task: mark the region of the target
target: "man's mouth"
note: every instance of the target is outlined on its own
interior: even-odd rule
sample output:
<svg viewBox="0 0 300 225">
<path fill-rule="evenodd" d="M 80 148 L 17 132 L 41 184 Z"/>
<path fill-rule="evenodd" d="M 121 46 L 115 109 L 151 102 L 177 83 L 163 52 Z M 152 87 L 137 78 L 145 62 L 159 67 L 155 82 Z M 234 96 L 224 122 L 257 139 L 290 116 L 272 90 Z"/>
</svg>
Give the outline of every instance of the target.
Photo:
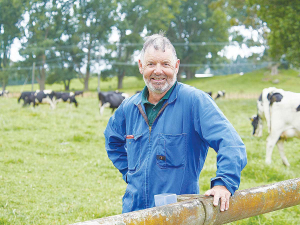
<svg viewBox="0 0 300 225">
<path fill-rule="evenodd" d="M 162 81 L 166 79 L 164 78 L 151 78 L 151 80 L 158 81 Z"/>
<path fill-rule="evenodd" d="M 154 76 L 150 77 L 150 80 L 156 82 L 162 82 L 166 80 L 167 79 L 163 76 Z"/>
</svg>

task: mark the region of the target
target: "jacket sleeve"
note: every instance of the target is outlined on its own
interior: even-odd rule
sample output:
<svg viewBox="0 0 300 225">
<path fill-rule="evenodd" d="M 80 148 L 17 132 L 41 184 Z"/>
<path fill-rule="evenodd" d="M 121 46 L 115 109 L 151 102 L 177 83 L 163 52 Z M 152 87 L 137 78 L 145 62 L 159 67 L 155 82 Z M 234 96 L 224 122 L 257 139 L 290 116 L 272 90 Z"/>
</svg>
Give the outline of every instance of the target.
<svg viewBox="0 0 300 225">
<path fill-rule="evenodd" d="M 211 179 L 211 187 L 223 184 L 231 192 L 232 196 L 238 188 L 240 183 L 241 172 L 247 163 L 247 158 L 245 146 L 237 132 L 221 111 L 216 104 L 207 94 L 201 92 L 193 99 L 194 126 L 196 131 L 200 135 L 201 139 L 217 152 L 217 168 L 216 177 Z"/>
<path fill-rule="evenodd" d="M 121 172 L 126 183 L 126 174 L 128 170 L 128 166 L 126 146 L 126 124 L 125 117 L 123 111 L 123 106 L 124 104 L 122 103 L 111 118 L 110 118 L 106 128 L 104 132 L 105 140 L 105 147 L 109 158 L 117 169 Z"/>
</svg>

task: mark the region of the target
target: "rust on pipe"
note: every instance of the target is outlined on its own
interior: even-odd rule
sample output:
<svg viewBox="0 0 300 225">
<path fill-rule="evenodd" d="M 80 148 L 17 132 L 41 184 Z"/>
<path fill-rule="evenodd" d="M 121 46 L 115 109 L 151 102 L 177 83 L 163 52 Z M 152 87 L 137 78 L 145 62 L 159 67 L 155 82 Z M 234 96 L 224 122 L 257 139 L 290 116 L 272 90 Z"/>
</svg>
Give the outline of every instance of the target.
<svg viewBox="0 0 300 225">
<path fill-rule="evenodd" d="M 297 178 L 272 184 L 239 191 L 235 194 L 231 201 L 229 210 L 224 212 L 218 212 L 216 219 L 213 224 L 221 224 L 235 221 L 266 213 L 277 210 L 282 209 L 300 204 L 300 178 Z"/>
<path fill-rule="evenodd" d="M 123 214 L 79 223 L 75 225 L 139 225 L 144 224 L 151 225 L 164 224 L 168 225 L 175 224 L 177 225 L 184 224 L 192 225 L 221 224 L 227 223 L 262 214 L 300 204 L 300 178 L 298 178 L 262 186 L 238 191 L 230 199 L 230 206 L 228 211 L 220 212 L 219 207 L 213 206 L 213 197 L 208 197 L 201 195 L 184 195 L 178 196 L 179 202 L 172 204 Z"/>
</svg>

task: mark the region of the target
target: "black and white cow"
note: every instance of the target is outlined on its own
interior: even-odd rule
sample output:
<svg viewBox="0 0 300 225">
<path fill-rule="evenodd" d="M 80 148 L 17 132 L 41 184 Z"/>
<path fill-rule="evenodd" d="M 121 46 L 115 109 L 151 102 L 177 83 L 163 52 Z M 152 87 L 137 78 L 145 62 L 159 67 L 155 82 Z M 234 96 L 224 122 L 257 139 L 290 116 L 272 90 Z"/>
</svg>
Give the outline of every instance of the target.
<svg viewBox="0 0 300 225">
<path fill-rule="evenodd" d="M 263 122 L 266 121 L 266 116 L 268 120 L 267 124 L 268 126 L 268 133 L 270 132 L 269 123 L 269 103 L 268 96 L 274 92 L 272 91 L 279 90 L 274 87 L 264 88 L 263 90 L 257 101 L 257 115 L 253 116 L 249 119 L 252 121 L 253 131 L 253 135 L 257 137 L 261 137 L 262 136 L 263 128 Z M 264 102 L 266 103 L 265 108 L 264 106 Z"/>
<path fill-rule="evenodd" d="M 35 103 L 35 97 L 36 99 L 35 95 L 35 92 L 25 97 L 24 100 L 23 107 L 28 106 L 26 105 L 30 106 L 31 102 L 34 108 L 36 104 Z"/>
<path fill-rule="evenodd" d="M 22 99 L 24 101 L 23 106 L 27 106 L 25 105 L 28 104 L 28 100 L 26 104 L 25 103 L 25 99 L 32 95 L 33 95 L 37 92 L 33 92 L 27 91 L 26 92 L 22 92 L 19 98 L 18 97 L 18 102 L 19 104 Z"/>
<path fill-rule="evenodd" d="M 2 91 L 1 89 L 0 94 L 0 98 L 1 96 L 4 97 L 8 97 L 9 91 L 7 90 Z"/>
<path fill-rule="evenodd" d="M 128 94 L 120 92 L 114 91 L 110 91 L 108 92 L 98 92 L 99 104 L 100 115 L 102 115 L 103 112 L 105 107 L 108 107 L 112 109 L 112 114 L 116 108 L 118 108 L 124 99 L 129 97 Z"/>
<path fill-rule="evenodd" d="M 44 104 L 49 104 L 51 109 L 55 109 L 55 92 L 51 90 L 46 90 L 42 91 L 36 91 L 34 95 L 34 108 L 35 106 L 35 105 Z"/>
<path fill-rule="evenodd" d="M 270 130 L 269 135 L 267 139 L 266 152 L 266 163 L 269 164 L 271 163 L 271 158 L 273 150 L 275 145 L 277 145 L 278 149 L 284 165 L 290 166 L 284 152 L 284 141 L 289 138 L 296 137 L 300 138 L 300 93 L 295 93 L 287 91 L 280 89 L 274 89 L 271 91 L 269 91 L 267 95 L 263 93 L 262 96 L 263 108 L 265 109 L 264 113 Z M 263 98 L 266 97 L 266 99 Z"/>
<path fill-rule="evenodd" d="M 55 109 L 55 105 L 54 98 L 55 92 L 51 90 L 46 90 L 42 91 L 38 90 L 34 92 L 22 92 L 20 97 L 18 99 L 18 104 L 23 98 L 24 104 L 23 102 L 23 107 L 32 103 L 34 108 L 36 105 L 43 104 L 50 104 L 50 108 Z"/>
<path fill-rule="evenodd" d="M 212 97 L 212 91 L 208 92 L 205 92 Z"/>
<path fill-rule="evenodd" d="M 271 163 L 271 158 L 273 149 L 276 143 L 283 162 L 285 166 L 290 166 L 290 165 L 284 153 L 284 140 L 294 137 L 300 138 L 300 93 L 295 93 L 281 90 L 277 90 L 277 91 L 268 96 L 270 104 L 270 133 L 267 139 L 266 161 L 267 165 Z"/>
<path fill-rule="evenodd" d="M 55 105 L 59 102 L 69 102 L 70 104 L 74 103 L 75 106 L 78 107 L 78 103 L 75 98 L 75 93 L 71 92 L 70 93 L 66 92 L 55 92 Z"/>
<path fill-rule="evenodd" d="M 225 90 L 221 90 L 223 91 L 218 91 L 217 94 L 216 98 L 215 99 L 215 100 L 219 98 L 224 98 L 225 96 Z"/>
</svg>

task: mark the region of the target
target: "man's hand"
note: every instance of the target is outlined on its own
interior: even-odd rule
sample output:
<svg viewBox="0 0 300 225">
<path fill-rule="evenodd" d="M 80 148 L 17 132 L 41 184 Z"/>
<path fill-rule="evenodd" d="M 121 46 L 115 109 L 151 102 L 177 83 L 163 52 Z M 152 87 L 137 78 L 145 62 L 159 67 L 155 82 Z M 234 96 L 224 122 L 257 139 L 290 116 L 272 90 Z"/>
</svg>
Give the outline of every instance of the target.
<svg viewBox="0 0 300 225">
<path fill-rule="evenodd" d="M 220 211 L 228 210 L 229 208 L 229 199 L 231 195 L 231 194 L 225 186 L 221 186 L 217 185 L 211 189 L 205 192 L 205 195 L 208 196 L 214 196 L 213 205 L 215 206 L 219 205 L 218 204 L 220 198 Z"/>
</svg>

